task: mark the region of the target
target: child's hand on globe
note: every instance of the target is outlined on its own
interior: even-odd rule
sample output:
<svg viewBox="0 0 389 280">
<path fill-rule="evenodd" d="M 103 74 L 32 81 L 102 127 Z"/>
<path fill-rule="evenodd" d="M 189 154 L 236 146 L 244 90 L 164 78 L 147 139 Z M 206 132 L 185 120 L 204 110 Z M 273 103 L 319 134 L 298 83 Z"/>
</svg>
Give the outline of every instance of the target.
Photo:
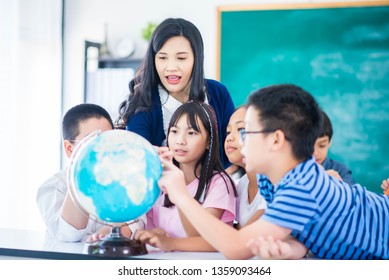
<svg viewBox="0 0 389 280">
<path fill-rule="evenodd" d="M 172 203 L 176 203 L 176 201 L 184 196 L 189 196 L 186 186 L 185 178 L 183 172 L 173 163 L 172 158 L 172 153 L 167 151 L 162 154 L 160 154 L 160 158 L 162 165 L 164 169 L 161 177 L 158 182 L 158 185 L 164 193 L 167 193 Z"/>
<path fill-rule="evenodd" d="M 174 160 L 173 159 L 173 152 L 168 149 L 170 148 L 166 147 L 159 147 L 153 146 L 155 147 L 160 158 L 162 157 L 167 160 L 170 161 Z"/>
</svg>

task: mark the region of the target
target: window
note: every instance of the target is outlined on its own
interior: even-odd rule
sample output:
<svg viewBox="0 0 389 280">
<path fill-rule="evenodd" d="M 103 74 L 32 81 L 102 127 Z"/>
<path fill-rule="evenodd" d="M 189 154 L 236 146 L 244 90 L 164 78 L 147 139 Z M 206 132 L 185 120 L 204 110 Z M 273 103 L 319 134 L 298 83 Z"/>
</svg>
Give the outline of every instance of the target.
<svg viewBox="0 0 389 280">
<path fill-rule="evenodd" d="M 37 188 L 60 168 L 61 138 L 60 124 L 62 115 L 61 108 L 61 46 L 62 0 L 1 0 L 0 5 L 0 121 L 0 144 L 1 150 L 0 171 L 1 175 L 0 192 L 0 227 L 39 229 L 44 230 L 44 226 L 37 207 L 35 199 Z"/>
</svg>

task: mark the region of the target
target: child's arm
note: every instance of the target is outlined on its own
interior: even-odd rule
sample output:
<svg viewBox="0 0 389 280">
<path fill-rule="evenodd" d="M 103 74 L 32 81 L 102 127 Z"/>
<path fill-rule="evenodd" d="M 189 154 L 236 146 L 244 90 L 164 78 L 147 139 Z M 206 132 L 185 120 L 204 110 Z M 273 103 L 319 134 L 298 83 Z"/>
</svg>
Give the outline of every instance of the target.
<svg viewBox="0 0 389 280">
<path fill-rule="evenodd" d="M 236 197 L 234 191 L 234 187 L 232 183 L 227 178 L 222 175 L 218 174 L 219 175 L 214 175 L 211 181 L 208 185 L 208 190 L 204 200 L 201 204 L 205 211 L 209 213 L 225 223 L 232 225 L 234 218 L 235 220 L 236 202 Z M 178 210 L 180 219 L 187 236 L 189 237 L 194 236 L 201 236 L 195 228 L 182 212 L 179 208 Z"/>
<path fill-rule="evenodd" d="M 69 190 L 66 194 L 63 204 L 62 208 L 61 213 L 62 218 L 69 224 L 75 228 L 79 230 L 81 229 L 85 229 L 87 226 L 89 218 L 89 216 L 82 212 L 79 207 L 75 204 L 70 195 L 70 191 Z"/>
<path fill-rule="evenodd" d="M 233 259 L 246 259 L 252 257 L 253 253 L 246 245 L 249 240 L 260 235 L 267 236 L 271 235 L 276 239 L 283 239 L 291 233 L 291 230 L 265 221 L 259 220 L 241 230 L 237 231 L 232 227 L 224 223 L 215 217 L 206 212 L 187 192 L 184 176 L 182 171 L 173 164 L 169 157 L 171 157 L 171 152 L 166 152 L 161 154 L 160 158 L 164 167 L 164 171 L 161 178 L 158 183 L 161 189 L 168 194 L 170 199 L 185 215 L 196 229 L 206 241 L 218 251 L 228 258 Z"/>
<path fill-rule="evenodd" d="M 255 239 L 251 239 L 247 244 L 247 245 L 251 250 L 254 255 L 259 259 L 274 259 L 278 260 L 285 259 L 300 259 L 307 255 L 308 250 L 306 246 L 294 238 L 290 236 L 283 240 L 275 240 L 271 235 L 266 238 L 261 236 Z"/>
<path fill-rule="evenodd" d="M 191 223 L 182 212 L 179 208 L 178 212 L 179 212 L 180 219 L 184 229 L 187 236 L 190 237 L 201 236 Z M 209 208 L 205 208 L 205 211 L 219 219 L 221 218 L 224 210 L 223 209 Z"/>
<path fill-rule="evenodd" d="M 161 233 L 157 231 L 153 230 L 139 230 L 134 234 L 134 239 L 138 240 L 142 242 L 158 248 L 164 251 L 180 251 L 203 252 L 211 252 L 216 250 L 214 248 L 200 236 L 193 237 L 179 238 L 172 238 L 162 232 Z"/>
</svg>

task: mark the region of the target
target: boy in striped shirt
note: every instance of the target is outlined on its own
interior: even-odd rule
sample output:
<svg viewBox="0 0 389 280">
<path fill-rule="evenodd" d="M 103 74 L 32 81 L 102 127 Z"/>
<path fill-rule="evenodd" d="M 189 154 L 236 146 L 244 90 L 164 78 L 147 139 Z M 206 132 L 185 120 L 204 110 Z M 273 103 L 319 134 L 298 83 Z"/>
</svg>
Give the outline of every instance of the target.
<svg viewBox="0 0 389 280">
<path fill-rule="evenodd" d="M 313 157 L 314 144 L 320 133 L 322 124 L 322 117 L 317 103 L 312 96 L 301 88 L 293 85 L 276 85 L 258 90 L 249 96 L 245 128 L 242 132 L 242 152 L 245 157 L 246 171 L 263 174 L 258 176 L 259 190 L 268 203 L 268 208 L 259 220 L 238 231 L 226 226 L 209 215 L 187 193 L 182 173 L 171 163 L 169 151 L 161 152 L 161 157 L 165 170 L 159 184 L 202 236 L 213 246 L 228 258 L 235 259 L 246 259 L 255 255 L 261 258 L 278 258 L 295 259 L 302 258 L 309 249 L 317 258 L 338 259 L 389 259 L 389 198 L 368 191 L 359 185 L 350 186 L 330 176 L 318 165 Z"/>
</svg>

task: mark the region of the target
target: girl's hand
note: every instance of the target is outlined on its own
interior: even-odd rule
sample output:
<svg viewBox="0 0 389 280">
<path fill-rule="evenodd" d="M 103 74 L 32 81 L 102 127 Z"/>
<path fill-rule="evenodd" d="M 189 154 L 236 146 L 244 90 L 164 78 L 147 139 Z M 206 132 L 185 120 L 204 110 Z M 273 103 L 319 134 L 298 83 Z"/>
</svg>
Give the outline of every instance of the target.
<svg viewBox="0 0 389 280">
<path fill-rule="evenodd" d="M 381 189 L 382 188 L 385 195 L 389 195 L 389 178 L 384 180 L 383 180 L 381 185 Z"/>
<path fill-rule="evenodd" d="M 173 249 L 172 247 L 173 239 L 169 237 L 165 231 L 161 229 L 157 228 L 156 229 L 150 230 L 137 230 L 134 236 L 134 239 L 150 245 L 154 247 L 158 248 L 164 251 L 172 251 Z"/>
<path fill-rule="evenodd" d="M 170 151 L 168 147 L 155 147 L 159 156 L 160 156 L 160 160 L 162 158 L 172 162 L 173 160 L 173 151 Z"/>
<path fill-rule="evenodd" d="M 162 191 L 163 192 L 168 194 L 170 199 L 172 203 L 176 204 L 180 197 L 184 196 L 189 194 L 188 193 L 186 188 L 186 184 L 183 172 L 176 166 L 174 164 L 172 160 L 172 151 L 162 151 L 160 154 L 160 159 L 164 170 L 158 184 Z"/>
<path fill-rule="evenodd" d="M 159 228 L 155 228 L 150 231 L 152 231 L 158 234 L 162 235 L 169 236 L 165 230 L 161 228 L 157 227 Z"/>
</svg>

